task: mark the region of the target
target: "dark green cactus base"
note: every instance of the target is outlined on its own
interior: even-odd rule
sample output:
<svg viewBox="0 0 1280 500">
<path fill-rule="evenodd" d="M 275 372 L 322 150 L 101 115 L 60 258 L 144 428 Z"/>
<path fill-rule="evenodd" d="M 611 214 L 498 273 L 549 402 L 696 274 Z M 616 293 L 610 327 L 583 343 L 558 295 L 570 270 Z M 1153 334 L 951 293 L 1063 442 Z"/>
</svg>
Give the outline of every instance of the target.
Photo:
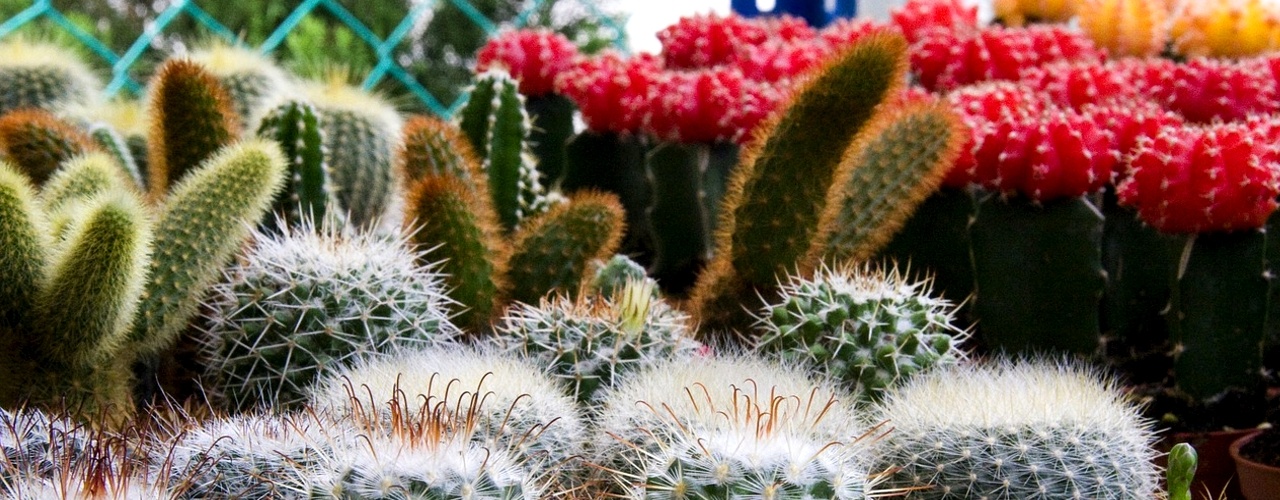
<svg viewBox="0 0 1280 500">
<path fill-rule="evenodd" d="M 718 209 L 732 164 L 726 158 L 736 161 L 736 146 L 723 145 L 663 143 L 649 152 L 647 161 L 653 192 L 653 204 L 648 213 L 655 252 L 651 273 L 668 295 L 680 297 L 687 296 L 699 273 L 709 261 Z"/>
<path fill-rule="evenodd" d="M 1266 250 L 1266 256 L 1269 273 L 1269 307 L 1273 310 L 1280 312 L 1280 210 L 1271 215 L 1266 224 L 1265 228 L 1268 235 Z M 1264 367 L 1273 372 L 1280 369 L 1280 317 L 1269 315 L 1266 327 L 1266 334 L 1264 348 Z"/>
<path fill-rule="evenodd" d="M 584 132 L 571 139 L 566 146 L 565 172 L 561 182 L 561 189 L 567 194 L 587 189 L 601 190 L 617 195 L 626 213 L 626 232 L 619 252 L 627 255 L 642 265 L 649 266 L 653 260 L 654 245 L 647 212 L 653 198 L 652 190 L 645 171 L 645 158 L 647 147 L 639 136 L 604 133 Z"/>
<path fill-rule="evenodd" d="M 1102 257 L 1107 276 L 1107 284 L 1102 303 L 1102 328 L 1106 341 L 1106 356 L 1123 365 L 1131 383 L 1158 382 L 1167 375 L 1167 343 L 1169 335 L 1164 312 L 1169 303 L 1169 270 L 1177 265 L 1177 237 L 1161 233 L 1140 221 L 1132 209 L 1116 207 L 1109 192 L 1104 205 L 1105 218 Z"/>
<path fill-rule="evenodd" d="M 1170 335 L 1174 345 L 1177 387 L 1192 397 L 1205 400 L 1232 388 L 1242 389 L 1249 393 L 1262 387 L 1262 353 L 1268 309 L 1265 255 L 1267 238 L 1263 231 L 1248 230 L 1232 233 L 1202 233 L 1188 238 L 1181 256 L 1181 269 L 1174 268 L 1168 317 Z"/>
<path fill-rule="evenodd" d="M 1102 216 L 1088 200 L 1081 198 L 1052 201 L 1037 207 L 1024 198 L 1003 199 L 992 193 L 979 202 L 976 216 L 970 228 L 976 293 L 974 306 L 980 337 L 990 349 L 1019 353 L 1062 351 L 1093 356 L 1099 344 L 1099 304 L 1105 281 L 1101 261 Z"/>
<path fill-rule="evenodd" d="M 958 304 L 969 298 L 973 291 L 973 274 L 968 227 L 976 209 L 974 193 L 966 190 L 944 188 L 926 199 L 889 244 L 880 252 L 878 259 L 895 261 L 905 268 L 909 266 L 912 280 L 933 277 L 933 290 L 948 300 Z"/>
<path fill-rule="evenodd" d="M 573 117 L 576 106 L 569 99 L 556 93 L 526 98 L 525 108 L 533 123 L 529 140 L 532 150 L 539 160 L 538 167 L 544 186 L 553 186 L 560 181 L 565 167 L 566 145 L 573 134 Z"/>
</svg>

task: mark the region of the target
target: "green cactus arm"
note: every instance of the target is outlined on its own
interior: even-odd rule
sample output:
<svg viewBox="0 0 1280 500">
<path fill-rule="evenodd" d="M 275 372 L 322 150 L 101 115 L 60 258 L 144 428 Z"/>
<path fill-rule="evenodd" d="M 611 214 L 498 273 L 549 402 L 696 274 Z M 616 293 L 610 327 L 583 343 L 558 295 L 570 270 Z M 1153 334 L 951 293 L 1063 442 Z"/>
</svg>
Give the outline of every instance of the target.
<svg viewBox="0 0 1280 500">
<path fill-rule="evenodd" d="M 531 220 L 516 234 L 513 252 L 508 262 L 508 279 L 511 284 L 510 298 L 517 301 L 533 304 L 550 292 L 576 293 L 586 278 L 590 261 L 607 258 L 614 253 L 620 241 L 624 226 L 623 211 L 615 196 L 604 193 L 585 191 L 572 196 L 569 203 L 557 205 L 547 212 Z"/>
<path fill-rule="evenodd" d="M 506 248 L 503 243 L 501 231 L 489 200 L 478 195 L 461 179 L 445 175 L 428 175 L 415 183 L 411 188 L 407 214 L 410 238 L 420 249 L 430 250 L 421 257 L 429 262 L 439 262 L 439 271 L 444 274 L 449 297 L 465 308 L 454 321 L 459 325 L 478 328 L 486 327 L 498 310 L 500 297 L 507 287 L 505 277 Z"/>
<path fill-rule="evenodd" d="M 7 163 L 0 160 L 0 333 L 13 334 L 26 331 L 35 319 L 31 316 L 36 294 L 45 281 L 45 268 L 48 258 L 46 253 L 49 246 L 47 239 L 48 231 L 29 178 Z"/>
<path fill-rule="evenodd" d="M 85 201 L 101 193 L 116 191 L 126 191 L 130 189 L 122 173 L 113 158 L 105 153 L 90 153 L 68 160 L 45 184 L 40 191 L 40 198 L 45 211 L 49 213 L 53 213 L 66 203 L 77 201 Z"/>
<path fill-rule="evenodd" d="M 1196 451 L 1189 443 L 1177 443 L 1169 452 L 1166 476 L 1168 500 L 1192 500 L 1191 487 L 1198 464 L 1198 456 Z"/>
<path fill-rule="evenodd" d="M 866 126 L 839 166 L 818 226 L 818 233 L 801 267 L 812 267 L 824 259 L 827 263 L 867 260 L 886 245 L 919 205 L 940 186 L 943 178 L 957 157 L 966 136 L 964 126 L 953 112 L 939 102 L 915 104 L 879 115 Z"/>
<path fill-rule="evenodd" d="M 469 89 L 468 100 L 458 112 L 458 126 L 474 151 L 479 152 L 482 156 L 486 156 L 488 139 L 490 133 L 492 110 L 498 106 L 498 88 L 490 81 L 478 78 L 475 84 Z"/>
<path fill-rule="evenodd" d="M 471 184 L 480 184 L 485 182 L 482 167 L 474 149 L 458 128 L 432 116 L 418 115 L 406 121 L 403 132 L 403 142 L 397 156 L 397 167 L 406 182 L 411 183 L 429 175 L 450 175 L 464 180 Z M 488 191 L 486 183 L 483 190 Z"/>
<path fill-rule="evenodd" d="M 90 127 L 89 133 L 97 146 L 111 156 L 120 169 L 126 174 L 138 189 L 144 188 L 144 181 L 137 162 L 125 139 L 112 128 L 104 124 L 95 124 Z"/>
<path fill-rule="evenodd" d="M 63 162 L 75 156 L 97 149 L 91 138 L 69 123 L 58 118 L 46 111 L 33 109 L 25 109 L 8 113 L 0 118 L 0 156 L 25 172 L 37 186 L 44 184 Z"/>
<path fill-rule="evenodd" d="M 234 141 L 238 135 L 239 119 L 235 114 L 231 100 L 225 88 L 199 63 L 178 59 L 166 62 L 157 72 L 151 93 L 147 164 L 149 170 L 148 181 L 152 199 L 162 199 L 174 184 L 183 178 L 221 147 Z"/>
<path fill-rule="evenodd" d="M 222 265 L 241 244 L 255 222 L 260 220 L 284 182 L 285 158 L 274 141 L 248 140 L 230 145 L 210 158 L 176 186 L 168 198 L 155 227 L 155 249 L 138 316 L 131 337 L 144 353 L 157 353 L 172 343 L 194 313 L 204 291 L 218 276 Z"/>
<path fill-rule="evenodd" d="M 40 318 L 38 341 L 40 351 L 46 359 L 67 365 L 87 366 L 103 362 L 115 356 L 126 339 L 137 309 L 149 260 L 151 237 L 149 216 L 141 200 L 128 191 L 117 190 L 104 193 L 78 206 L 67 233 L 67 241 L 52 259 L 48 284 L 37 295 L 36 310 Z"/>
<path fill-rule="evenodd" d="M 289 101 L 274 108 L 262 118 L 257 133 L 258 137 L 275 140 L 280 146 L 287 161 L 286 188 L 276 197 L 273 211 L 285 223 L 296 226 L 303 217 L 313 221 L 322 221 L 325 217 L 327 206 L 337 201 L 333 199 L 333 189 L 328 166 L 325 162 L 323 146 L 324 138 L 314 107 L 303 102 Z M 263 221 L 268 225 L 274 224 L 276 219 L 269 214 Z"/>
<path fill-rule="evenodd" d="M 489 115 L 484 118 L 472 115 L 484 109 L 484 102 L 464 109 L 462 129 L 484 158 L 484 167 L 499 220 L 508 231 L 512 231 L 521 220 L 546 209 L 545 191 L 538 178 L 536 163 L 528 142 L 532 125 L 524 106 L 524 98 L 518 91 L 518 83 L 505 73 L 491 70 L 477 78 L 476 89 L 491 89 L 492 95 L 488 104 Z M 473 99 L 482 99 L 491 92 L 487 90 L 473 94 Z M 484 133 L 479 144 L 475 146 L 473 134 Z M 475 122 L 483 119 L 486 125 L 482 128 Z"/>
</svg>

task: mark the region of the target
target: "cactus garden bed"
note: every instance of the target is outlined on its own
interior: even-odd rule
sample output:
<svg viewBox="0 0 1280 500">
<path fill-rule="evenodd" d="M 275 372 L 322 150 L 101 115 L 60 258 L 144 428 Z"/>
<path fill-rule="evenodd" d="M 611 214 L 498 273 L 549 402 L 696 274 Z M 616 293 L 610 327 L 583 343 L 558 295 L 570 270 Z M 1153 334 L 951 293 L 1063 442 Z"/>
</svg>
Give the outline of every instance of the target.
<svg viewBox="0 0 1280 500">
<path fill-rule="evenodd" d="M 98 77 L 64 49 L 30 40 L 0 40 L 0 492 L 14 498 L 387 498 L 463 499 L 622 498 L 1097 498 L 1188 499 L 1197 456 L 1187 445 L 1174 447 L 1161 471 L 1159 440 L 1175 431 L 1254 427 L 1277 418 L 1271 371 L 1280 365 L 1280 321 L 1268 312 L 1276 299 L 1280 180 L 1280 26 L 1261 3 L 1092 0 L 1073 13 L 1070 2 L 998 2 L 1001 25 L 979 26 L 975 10 L 948 0 L 912 0 L 884 23 L 849 19 L 818 30 L 792 18 L 690 17 L 660 32 L 661 54 L 583 53 L 561 34 L 534 30 L 504 32 L 482 49 L 467 102 L 451 119 L 402 115 L 388 99 L 353 87 L 340 72 L 325 81 L 300 80 L 253 50 L 215 45 L 175 55 L 156 69 L 142 102 L 102 100 Z"/>
</svg>

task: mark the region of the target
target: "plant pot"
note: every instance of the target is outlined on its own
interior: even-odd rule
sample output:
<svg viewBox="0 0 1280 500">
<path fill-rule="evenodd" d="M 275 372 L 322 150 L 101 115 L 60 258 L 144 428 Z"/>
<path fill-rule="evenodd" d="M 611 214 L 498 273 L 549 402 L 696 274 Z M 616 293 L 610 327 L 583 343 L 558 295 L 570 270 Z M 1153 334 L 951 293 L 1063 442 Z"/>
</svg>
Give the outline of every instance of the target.
<svg viewBox="0 0 1280 500">
<path fill-rule="evenodd" d="M 1237 474 L 1239 487 L 1244 498 L 1248 500 L 1256 500 L 1280 498 L 1280 467 L 1253 461 L 1240 455 L 1240 449 L 1265 431 L 1255 431 L 1235 440 L 1229 448 L 1229 452 L 1237 467 Z"/>
<path fill-rule="evenodd" d="M 1204 432 L 1178 432 L 1169 437 L 1163 450 L 1167 452 L 1173 444 L 1184 442 L 1191 444 L 1196 450 L 1198 455 L 1198 465 L 1195 479 L 1192 484 L 1192 495 L 1197 500 L 1216 500 L 1220 498 L 1236 499 L 1241 498 L 1238 482 L 1234 478 L 1236 471 L 1229 449 L 1235 441 L 1245 436 L 1255 433 L 1256 429 Z M 1225 496 L 1218 496 L 1225 491 Z"/>
</svg>

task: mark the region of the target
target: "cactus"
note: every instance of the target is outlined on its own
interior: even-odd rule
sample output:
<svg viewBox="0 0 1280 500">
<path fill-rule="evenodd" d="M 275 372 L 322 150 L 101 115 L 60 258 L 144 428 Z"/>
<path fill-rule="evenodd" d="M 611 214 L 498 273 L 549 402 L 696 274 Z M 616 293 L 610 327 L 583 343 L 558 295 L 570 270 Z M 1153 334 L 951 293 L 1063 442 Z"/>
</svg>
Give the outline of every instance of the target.
<svg viewBox="0 0 1280 500">
<path fill-rule="evenodd" d="M 147 136 L 147 165 L 149 172 L 147 179 L 153 199 L 161 199 L 173 186 L 224 146 L 237 140 L 241 117 L 236 116 L 228 91 L 202 65 L 189 60 L 176 59 L 165 62 L 155 76 L 150 95 L 149 110 L 150 130 Z"/>
<path fill-rule="evenodd" d="M 428 175 L 415 182 L 410 191 L 406 224 L 409 228 L 410 241 L 427 252 L 420 258 L 437 262 L 444 279 L 449 297 L 465 309 L 454 319 L 461 327 L 486 328 L 500 306 L 500 297 L 508 287 L 505 277 L 506 249 L 491 203 L 462 180 L 448 175 Z"/>
<path fill-rule="evenodd" d="M 41 189 L 40 197 L 43 208 L 47 213 L 54 213 L 65 204 L 77 201 L 85 201 L 100 193 L 111 192 L 129 192 L 124 175 L 112 157 L 104 153 L 91 153 L 65 162 L 60 170 L 54 173 Z"/>
<path fill-rule="evenodd" d="M 20 168 L 38 185 L 43 185 L 65 160 L 97 149 L 91 138 L 72 125 L 43 110 L 27 109 L 8 113 L 0 118 L 0 157 Z"/>
<path fill-rule="evenodd" d="M 441 176 L 452 176 L 464 180 L 475 189 L 488 197 L 488 185 L 480 162 L 477 158 L 475 151 L 457 128 L 435 117 L 420 115 L 409 119 L 404 126 L 402 146 L 397 157 L 398 169 L 408 185 L 428 175 Z"/>
<path fill-rule="evenodd" d="M 140 168 L 132 152 L 125 139 L 110 126 L 102 123 L 95 123 L 89 127 L 89 133 L 98 148 L 110 155 L 119 170 L 123 171 L 136 188 L 144 189 L 145 185 Z"/>
<path fill-rule="evenodd" d="M 546 294 L 555 291 L 574 294 L 586 278 L 590 262 L 610 256 L 616 251 L 623 231 L 623 210 L 616 198 L 611 195 L 587 191 L 573 196 L 567 204 L 561 204 L 525 224 L 515 236 L 513 252 L 508 261 L 507 277 L 512 287 L 509 295 L 512 300 L 528 303 L 535 303 Z"/>
<path fill-rule="evenodd" d="M 897 268 L 883 269 L 845 264 L 839 267 L 818 269 L 812 278 L 791 275 L 781 287 L 780 299 L 761 310 L 757 328 L 763 331 L 754 349 L 761 352 L 779 354 L 785 361 L 806 363 L 821 374 L 860 389 L 859 396 L 875 401 L 885 391 L 923 371 L 964 360 L 965 354 L 956 346 L 967 337 L 967 332 L 954 325 L 957 307 L 948 301 L 931 296 L 930 282 L 908 282 Z"/>
<path fill-rule="evenodd" d="M 589 284 L 589 289 L 600 296 L 611 297 L 634 281 L 649 283 L 656 285 L 655 281 L 647 277 L 644 267 L 625 255 L 616 254 L 606 262 L 596 261 L 596 270 Z M 655 287 L 654 294 L 659 293 Z"/>
<path fill-rule="evenodd" d="M 626 133 L 603 132 L 599 133 L 589 130 L 572 137 L 566 145 L 565 169 L 560 188 L 566 193 L 572 194 L 584 190 L 599 190 L 617 195 L 626 216 L 626 226 L 620 251 L 629 255 L 634 255 L 641 263 L 647 263 L 652 258 L 653 244 L 648 209 L 654 201 L 651 184 L 647 177 L 645 155 L 648 146 L 643 136 Z"/>
<path fill-rule="evenodd" d="M 315 109 L 311 105 L 297 101 L 287 101 L 269 110 L 260 121 L 256 136 L 274 140 L 279 143 L 287 160 L 286 187 L 276 196 L 273 209 L 274 215 L 268 215 L 263 221 L 269 228 L 277 222 L 296 227 L 302 220 L 323 221 L 329 212 L 330 205 L 336 204 L 329 166 L 325 163 L 324 136 L 320 129 Z"/>
<path fill-rule="evenodd" d="M 142 355 L 158 353 L 173 343 L 195 313 L 201 296 L 218 277 L 219 270 L 243 241 L 253 223 L 261 219 L 284 180 L 285 160 L 276 144 L 258 140 L 248 140 L 228 146 L 215 154 L 173 188 L 155 224 L 153 254 L 138 316 L 130 339 L 137 344 Z"/>
<path fill-rule="evenodd" d="M 203 65 L 210 74 L 214 76 L 227 91 L 237 116 L 249 123 L 258 117 L 264 106 L 279 96 L 288 95 L 292 89 L 288 76 L 268 57 L 256 51 L 243 47 L 218 43 L 206 48 L 192 52 L 189 57 L 191 61 Z"/>
<path fill-rule="evenodd" d="M 1245 0 L 1228 3 L 1210 2 L 1178 2 L 1171 10 L 1168 25 L 1169 35 L 1174 53 L 1190 58 L 1195 57 L 1240 58 L 1264 54 L 1280 48 L 1280 30 L 1274 21 L 1274 6 L 1260 0 Z"/>
<path fill-rule="evenodd" d="M 904 73 L 905 41 L 899 36 L 871 35 L 827 64 L 817 76 L 798 91 L 784 112 L 767 125 L 763 140 L 746 149 L 725 196 L 714 259 L 696 283 L 692 298 L 700 320 L 710 331 L 733 325 L 741 304 L 755 301 L 756 287 L 766 288 L 774 284 L 775 276 L 800 260 L 808 250 L 822 210 L 821 201 L 831 184 L 841 156 L 870 117 L 876 105 L 893 93 Z"/>
<path fill-rule="evenodd" d="M 592 403 L 606 389 L 613 387 L 632 374 L 672 358 L 689 357 L 700 345 L 693 339 L 687 316 L 675 310 L 653 295 L 653 284 L 633 280 L 612 296 L 583 295 L 574 300 L 562 295 L 544 300 L 537 306 L 516 303 L 504 316 L 494 341 L 503 351 L 517 353 L 532 360 L 554 376 L 565 381 L 571 396 L 581 403 Z"/>
<path fill-rule="evenodd" d="M 1191 487 L 1198 463 L 1198 457 L 1196 451 L 1189 443 L 1177 443 L 1170 451 L 1168 457 L 1167 477 L 1166 481 L 1169 500 L 1192 500 Z"/>
<path fill-rule="evenodd" d="M 0 330 L 10 330 L 4 336 L 27 330 L 35 321 L 32 310 L 37 292 L 46 280 L 45 264 L 50 258 L 46 251 L 49 247 L 47 228 L 44 215 L 39 207 L 30 179 L 5 162 L 0 161 Z M 17 355 L 13 351 L 7 350 L 2 352 L 5 358 Z"/>
<path fill-rule="evenodd" d="M 621 498 L 813 498 L 852 499 L 875 498 L 867 462 L 863 457 L 863 426 L 850 407 L 847 395 L 828 384 L 812 382 L 800 372 L 748 358 L 673 360 L 647 369 L 606 395 L 600 417 L 595 461 L 611 483 L 610 495 Z"/>
<path fill-rule="evenodd" d="M 1139 409 L 1128 401 L 1116 382 L 1082 366 L 1046 361 L 1026 362 L 998 361 L 988 365 L 962 365 L 931 371 L 886 394 L 873 418 L 890 421 L 895 430 L 877 443 L 873 455 L 879 465 L 896 467 L 883 486 L 890 488 L 915 488 L 907 498 L 928 499 L 983 497 L 1035 499 L 1062 498 L 1153 498 L 1158 488 L 1158 470 L 1154 464 L 1154 435 L 1151 422 L 1142 418 Z"/>
<path fill-rule="evenodd" d="M 13 411 L 0 409 L 0 493 L 12 497 L 21 493 L 18 487 L 25 480 L 38 480 L 51 478 L 65 461 L 81 461 L 88 450 L 92 448 L 94 435 L 76 422 L 57 414 L 47 414 L 40 410 L 26 408 Z"/>
<path fill-rule="evenodd" d="M 101 83 L 92 72 L 74 53 L 54 45 L 16 38 L 11 38 L 0 45 L 0 88 L 7 89 L 0 98 L 0 114 L 24 108 L 35 108 L 51 111 L 92 103 L 101 88 Z"/>
<path fill-rule="evenodd" d="M 328 443 L 327 434 L 336 439 L 348 431 L 346 427 L 325 421 L 320 416 L 302 413 L 282 416 L 249 415 L 212 420 L 185 430 L 180 437 L 153 452 L 153 476 L 167 479 L 169 483 L 183 486 L 171 496 L 182 499 L 211 498 L 269 498 L 283 496 L 285 486 L 295 482 L 300 471 L 314 464 Z"/>
<path fill-rule="evenodd" d="M 332 176 L 339 206 L 345 209 L 348 222 L 358 227 L 368 228 L 384 217 L 399 219 L 389 212 L 396 189 L 396 180 L 393 169 L 394 154 L 398 146 L 398 138 L 402 125 L 399 113 L 381 98 L 331 77 L 329 82 L 310 86 L 305 93 L 316 107 L 325 141 L 325 163 L 332 168 Z"/>
<path fill-rule="evenodd" d="M 934 28 L 959 29 L 972 29 L 978 26 L 978 10 L 976 5 L 969 5 L 957 0 L 909 0 L 899 8 L 891 9 L 890 13 L 892 24 L 901 30 L 910 43 L 914 43 Z"/>
<path fill-rule="evenodd" d="M 965 136 L 960 121 L 948 110 L 938 103 L 919 103 L 879 115 L 866 126 L 839 166 L 818 225 L 817 232 L 804 265 L 810 265 L 823 259 L 833 262 L 844 260 L 862 261 L 875 255 L 905 223 L 917 206 L 936 190 L 958 155 Z"/>
<path fill-rule="evenodd" d="M 362 356 L 376 356 L 410 346 L 454 342 L 458 333 L 445 314 L 449 302 L 443 293 L 441 279 L 434 271 L 415 262 L 421 256 L 408 250 L 403 241 L 362 232 L 348 236 L 335 227 L 280 228 L 280 236 L 256 235 L 257 244 L 240 262 L 227 269 L 225 279 L 213 286 L 207 299 L 202 350 L 208 374 L 233 408 L 245 410 L 261 403 L 274 408 L 292 408 L 305 401 L 304 389 L 322 374 Z"/>
<path fill-rule="evenodd" d="M 715 14 L 682 17 L 675 23 L 659 32 L 657 36 L 662 46 L 662 57 L 667 67 L 681 69 L 707 68 L 732 62 L 737 55 L 739 48 L 745 45 L 757 45 L 769 37 L 768 29 L 760 23 L 735 15 L 721 17 Z"/>
<path fill-rule="evenodd" d="M 1016 29 L 996 26 L 973 30 L 931 30 L 915 43 L 911 52 L 912 71 L 920 85 L 932 91 L 950 90 L 978 82 L 993 80 L 1017 80 L 1025 70 L 1056 61 L 1099 62 L 1105 56 L 1083 34 L 1063 27 L 1035 27 Z"/>
<path fill-rule="evenodd" d="M 532 125 L 524 106 L 524 97 L 517 92 L 517 82 L 503 71 L 493 70 L 478 76 L 466 104 L 459 112 L 459 125 L 472 146 L 484 159 L 483 167 L 487 175 L 490 190 L 499 219 L 505 229 L 511 232 L 524 219 L 545 211 L 548 207 L 548 201 L 536 169 L 536 159 L 529 148 L 528 141 Z"/>
<path fill-rule="evenodd" d="M 1105 50 L 1113 57 L 1155 57 L 1164 49 L 1167 42 L 1166 19 L 1169 15 L 1167 3 L 1162 0 L 1085 0 L 1078 9 L 1078 17 L 1080 28 L 1096 45 Z"/>
<path fill-rule="evenodd" d="M 1077 14 L 1077 6 L 1075 2 L 1064 0 L 995 0 L 994 5 L 995 15 L 1002 25 L 1019 27 L 1029 23 L 1063 23 L 1072 19 Z"/>
</svg>

